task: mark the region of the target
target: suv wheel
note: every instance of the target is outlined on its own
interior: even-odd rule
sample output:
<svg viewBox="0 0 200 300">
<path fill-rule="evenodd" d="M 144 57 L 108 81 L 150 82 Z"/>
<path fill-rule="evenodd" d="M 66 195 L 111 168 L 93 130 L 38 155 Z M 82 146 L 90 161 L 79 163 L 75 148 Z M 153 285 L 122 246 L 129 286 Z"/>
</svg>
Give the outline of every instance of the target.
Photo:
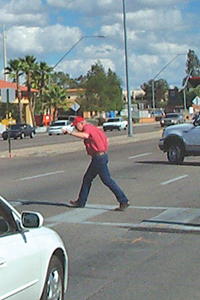
<svg viewBox="0 0 200 300">
<path fill-rule="evenodd" d="M 34 138 L 34 132 L 31 132 L 30 134 L 30 138 Z"/>
<path fill-rule="evenodd" d="M 23 139 L 25 138 L 25 135 L 22 131 L 20 138 Z"/>
<path fill-rule="evenodd" d="M 184 156 L 183 151 L 180 145 L 176 144 L 172 144 L 174 145 L 169 146 L 169 148 L 167 152 L 167 157 L 169 161 L 170 162 L 175 164 L 182 163 L 184 159 Z"/>
</svg>

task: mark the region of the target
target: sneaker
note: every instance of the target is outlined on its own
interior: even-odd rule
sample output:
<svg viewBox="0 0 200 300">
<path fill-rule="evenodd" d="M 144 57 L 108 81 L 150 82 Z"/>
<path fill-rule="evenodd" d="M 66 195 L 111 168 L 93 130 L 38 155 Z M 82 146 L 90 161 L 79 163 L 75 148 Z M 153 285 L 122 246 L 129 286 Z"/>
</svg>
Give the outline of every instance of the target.
<svg viewBox="0 0 200 300">
<path fill-rule="evenodd" d="M 70 205 L 71 203 L 70 207 L 78 208 L 82 208 L 86 206 L 85 205 L 81 205 L 81 204 L 77 202 L 79 201 L 76 201 L 70 200 Z"/>
<path fill-rule="evenodd" d="M 128 209 L 129 203 L 129 202 L 122 204 L 120 203 L 119 207 L 116 208 L 115 211 L 124 211 L 127 207 Z"/>
</svg>

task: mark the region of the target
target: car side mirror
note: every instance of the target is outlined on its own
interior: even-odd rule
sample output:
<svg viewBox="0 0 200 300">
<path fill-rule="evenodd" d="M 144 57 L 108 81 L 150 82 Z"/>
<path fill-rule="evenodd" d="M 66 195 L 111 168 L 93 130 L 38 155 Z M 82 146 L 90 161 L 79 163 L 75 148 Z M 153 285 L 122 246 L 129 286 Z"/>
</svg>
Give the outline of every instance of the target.
<svg viewBox="0 0 200 300">
<path fill-rule="evenodd" d="M 24 228 L 38 228 L 42 226 L 43 224 L 43 220 L 44 220 L 41 214 L 32 212 L 22 212 L 21 217 L 21 223 Z"/>
</svg>

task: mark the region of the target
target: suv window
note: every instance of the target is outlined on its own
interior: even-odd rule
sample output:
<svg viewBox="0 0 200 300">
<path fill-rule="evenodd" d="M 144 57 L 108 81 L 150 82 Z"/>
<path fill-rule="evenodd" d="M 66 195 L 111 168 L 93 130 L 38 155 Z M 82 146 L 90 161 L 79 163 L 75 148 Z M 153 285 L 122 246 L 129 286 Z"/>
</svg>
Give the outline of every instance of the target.
<svg viewBox="0 0 200 300">
<path fill-rule="evenodd" d="M 166 114 L 166 118 L 173 118 L 174 117 L 176 118 L 180 115 L 176 114 L 172 113 L 174 114 Z"/>
<path fill-rule="evenodd" d="M 11 124 L 10 129 L 14 130 L 12 129 L 19 129 L 24 126 L 21 124 L 17 124 L 16 125 L 12 125 Z"/>
<path fill-rule="evenodd" d="M 109 118 L 107 122 L 117 122 L 121 120 L 118 118 L 111 118 L 110 120 Z"/>
</svg>

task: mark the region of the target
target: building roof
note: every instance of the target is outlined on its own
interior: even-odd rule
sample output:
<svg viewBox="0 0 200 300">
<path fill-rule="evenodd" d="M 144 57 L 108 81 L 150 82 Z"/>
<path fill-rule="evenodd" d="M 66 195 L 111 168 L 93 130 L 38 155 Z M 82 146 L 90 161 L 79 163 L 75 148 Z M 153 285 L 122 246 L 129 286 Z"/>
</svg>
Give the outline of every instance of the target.
<svg viewBox="0 0 200 300">
<path fill-rule="evenodd" d="M 15 88 L 13 89 L 17 90 L 17 85 L 18 84 L 7 81 L 5 81 L 0 79 L 0 89 L 3 88 Z M 27 87 L 25 86 L 20 85 L 20 90 L 23 92 L 27 92 Z M 40 92 L 36 89 L 31 89 L 32 92 Z"/>
<path fill-rule="evenodd" d="M 190 77 L 188 80 L 189 84 L 190 83 L 193 88 L 194 88 L 200 84 L 200 77 Z"/>
</svg>

